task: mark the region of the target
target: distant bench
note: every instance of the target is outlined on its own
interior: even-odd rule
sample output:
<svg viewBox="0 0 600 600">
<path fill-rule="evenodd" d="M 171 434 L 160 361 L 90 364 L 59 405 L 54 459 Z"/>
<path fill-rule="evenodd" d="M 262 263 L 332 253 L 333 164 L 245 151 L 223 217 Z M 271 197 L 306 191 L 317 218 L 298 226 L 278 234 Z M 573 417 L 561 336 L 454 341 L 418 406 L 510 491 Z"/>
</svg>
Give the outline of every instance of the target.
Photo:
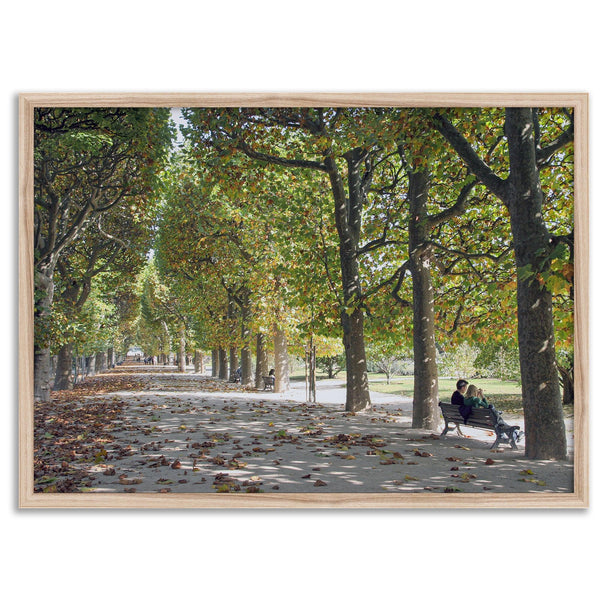
<svg viewBox="0 0 600 600">
<path fill-rule="evenodd" d="M 490 430 L 496 432 L 496 439 L 492 445 L 491 449 L 495 448 L 501 443 L 510 443 L 512 449 L 518 449 L 516 442 L 511 434 L 513 430 L 519 429 L 518 425 L 507 429 L 505 424 L 503 429 L 498 422 L 497 414 L 489 408 L 480 408 L 472 407 L 470 413 L 466 419 L 460 413 L 460 406 L 441 402 L 439 403 L 445 423 L 445 428 L 439 437 L 444 437 L 449 430 L 449 423 L 455 423 L 458 433 L 462 435 L 460 426 L 464 425 L 480 429 Z"/>
<path fill-rule="evenodd" d="M 275 378 L 274 376 L 263 376 L 264 388 L 263 392 L 269 390 L 273 391 L 274 390 Z"/>
</svg>

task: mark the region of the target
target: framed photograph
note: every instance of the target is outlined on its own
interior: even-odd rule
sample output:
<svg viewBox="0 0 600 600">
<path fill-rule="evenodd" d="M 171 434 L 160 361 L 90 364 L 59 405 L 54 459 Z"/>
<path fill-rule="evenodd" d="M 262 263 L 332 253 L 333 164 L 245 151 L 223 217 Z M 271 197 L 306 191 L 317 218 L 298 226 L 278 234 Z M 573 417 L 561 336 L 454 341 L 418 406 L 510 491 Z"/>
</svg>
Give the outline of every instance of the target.
<svg viewBox="0 0 600 600">
<path fill-rule="evenodd" d="M 588 367 L 588 95 L 584 93 L 492 94 L 315 93 L 305 94 L 26 94 L 20 95 L 19 290 L 19 506 L 23 508 L 586 508 L 589 504 Z"/>
</svg>

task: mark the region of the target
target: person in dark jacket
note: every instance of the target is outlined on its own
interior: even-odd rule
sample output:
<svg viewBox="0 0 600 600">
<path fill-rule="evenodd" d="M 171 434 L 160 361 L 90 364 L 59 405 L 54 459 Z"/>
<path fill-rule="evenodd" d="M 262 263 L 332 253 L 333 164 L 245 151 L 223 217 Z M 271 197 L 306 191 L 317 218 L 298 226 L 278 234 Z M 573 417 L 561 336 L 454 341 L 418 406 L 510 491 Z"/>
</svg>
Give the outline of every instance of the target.
<svg viewBox="0 0 600 600">
<path fill-rule="evenodd" d="M 466 391 L 468 386 L 468 382 L 463 379 L 459 379 L 456 384 L 456 390 L 453 394 L 451 398 L 451 404 L 456 405 L 464 405 L 464 401 L 465 397 L 464 395 Z"/>
</svg>

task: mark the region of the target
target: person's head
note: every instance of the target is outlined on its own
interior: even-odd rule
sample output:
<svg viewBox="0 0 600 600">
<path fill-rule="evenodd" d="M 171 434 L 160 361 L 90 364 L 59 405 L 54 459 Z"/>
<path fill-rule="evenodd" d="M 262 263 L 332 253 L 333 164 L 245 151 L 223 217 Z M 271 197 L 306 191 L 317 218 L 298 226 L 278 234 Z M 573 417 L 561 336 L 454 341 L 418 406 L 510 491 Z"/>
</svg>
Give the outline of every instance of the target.
<svg viewBox="0 0 600 600">
<path fill-rule="evenodd" d="M 479 395 L 479 390 L 476 385 L 472 384 L 470 385 L 469 385 L 466 391 L 466 396 L 469 397 L 475 397 Z"/>
<path fill-rule="evenodd" d="M 467 381 L 463 379 L 459 379 L 456 384 L 456 387 L 458 391 L 464 394 L 465 391 L 468 385 Z"/>
</svg>

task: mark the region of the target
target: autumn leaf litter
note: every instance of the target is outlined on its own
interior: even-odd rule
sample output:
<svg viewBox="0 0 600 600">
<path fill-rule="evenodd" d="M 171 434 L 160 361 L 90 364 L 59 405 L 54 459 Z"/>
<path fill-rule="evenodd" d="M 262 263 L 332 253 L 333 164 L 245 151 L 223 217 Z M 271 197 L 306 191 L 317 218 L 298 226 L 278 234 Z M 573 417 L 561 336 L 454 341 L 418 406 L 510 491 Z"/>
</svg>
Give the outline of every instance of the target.
<svg viewBox="0 0 600 600">
<path fill-rule="evenodd" d="M 524 458 L 523 443 L 517 452 L 504 445 L 499 452 L 489 450 L 494 439 L 485 432 L 464 428 L 471 437 L 463 439 L 452 432 L 442 439 L 430 432 L 411 429 L 411 401 L 372 392 L 373 410 L 355 414 L 345 413 L 343 382 L 323 382 L 316 404 L 305 403 L 301 385 L 284 394 L 244 390 L 241 386 L 191 373 L 182 374 L 158 370 L 117 370 L 92 378 L 72 392 L 57 392 L 49 404 L 35 406 L 34 457 L 34 492 L 129 493 L 153 492 L 160 493 L 390 493 L 573 492 L 573 461 L 531 461 Z"/>
</svg>

